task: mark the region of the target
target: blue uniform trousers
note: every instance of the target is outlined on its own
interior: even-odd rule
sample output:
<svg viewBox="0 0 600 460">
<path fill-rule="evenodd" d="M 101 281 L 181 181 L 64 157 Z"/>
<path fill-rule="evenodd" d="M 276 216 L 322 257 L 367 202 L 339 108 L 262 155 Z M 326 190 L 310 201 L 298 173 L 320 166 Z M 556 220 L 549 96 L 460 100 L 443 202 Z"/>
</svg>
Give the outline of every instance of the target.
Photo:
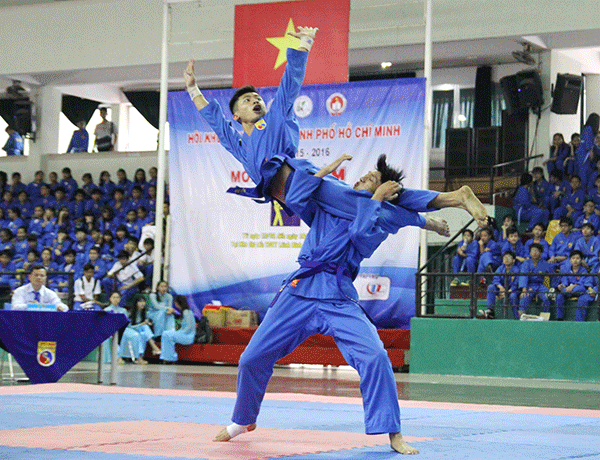
<svg viewBox="0 0 600 460">
<path fill-rule="evenodd" d="M 496 286 L 497 285 L 493 284 L 487 287 L 487 305 L 490 310 L 495 310 L 496 298 L 500 291 Z M 519 293 L 516 291 L 512 292 L 508 291 L 507 293 L 509 301 L 508 305 L 513 307 L 513 311 L 517 310 L 515 307 L 519 302 Z M 504 302 L 504 300 L 501 301 Z"/>
<path fill-rule="evenodd" d="M 527 312 L 527 308 L 531 303 L 536 294 L 542 303 L 542 312 L 550 312 L 550 301 L 548 298 L 547 294 L 549 290 L 548 288 L 541 284 L 532 284 L 528 286 L 527 295 L 521 298 L 519 303 L 521 311 Z"/>
<path fill-rule="evenodd" d="M 459 273 L 464 271 L 474 273 L 477 266 L 477 257 L 470 257 L 472 256 L 463 257 L 458 254 L 455 254 L 452 260 L 452 267 L 453 273 Z"/>
<path fill-rule="evenodd" d="M 348 364 L 357 370 L 361 379 L 360 388 L 363 398 L 365 417 L 365 433 L 370 434 L 393 433 L 400 432 L 400 413 L 394 376 L 390 361 L 374 325 L 370 322 L 362 309 L 355 302 L 340 300 L 321 300 L 296 297 L 288 292 L 295 288 L 287 286 L 279 295 L 251 339 L 240 359 L 237 383 L 237 398 L 232 419 L 236 424 L 249 425 L 256 421 L 268 382 L 272 374 L 275 362 L 289 354 L 306 338 L 316 333 L 332 336 Z"/>
<path fill-rule="evenodd" d="M 577 297 L 578 307 L 576 314 L 576 321 L 586 321 L 587 313 L 587 309 L 594 299 L 587 292 L 583 286 L 577 286 L 569 293 L 564 294 L 559 292 L 556 297 L 556 316 L 558 320 L 564 318 L 564 306 L 567 298 Z"/>
</svg>

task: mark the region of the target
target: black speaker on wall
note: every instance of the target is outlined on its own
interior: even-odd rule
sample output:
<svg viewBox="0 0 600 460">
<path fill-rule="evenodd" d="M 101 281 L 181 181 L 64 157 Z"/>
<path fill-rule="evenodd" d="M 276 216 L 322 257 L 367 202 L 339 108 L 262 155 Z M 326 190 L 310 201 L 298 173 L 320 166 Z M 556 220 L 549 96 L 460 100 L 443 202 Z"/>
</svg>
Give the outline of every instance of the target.
<svg viewBox="0 0 600 460">
<path fill-rule="evenodd" d="M 500 82 L 503 92 L 507 109 L 511 115 L 530 108 L 536 110 L 540 109 L 543 104 L 543 89 L 539 72 L 532 70 L 525 70 L 512 75 L 501 78 Z"/>
<path fill-rule="evenodd" d="M 453 177 L 461 177 L 469 175 L 469 170 L 473 153 L 473 132 L 472 128 L 448 128 L 446 132 L 445 157 L 445 172 L 446 178 Z"/>
<path fill-rule="evenodd" d="M 501 143 L 501 128 L 496 126 L 492 127 L 475 128 L 475 144 L 474 148 L 475 158 L 475 171 L 477 175 L 483 175 L 488 176 L 493 165 L 500 163 Z"/>
<path fill-rule="evenodd" d="M 581 75 L 563 74 L 557 74 L 556 84 L 555 84 L 551 109 L 552 112 L 558 114 L 575 114 L 577 113 L 583 82 L 583 78 Z"/>
</svg>

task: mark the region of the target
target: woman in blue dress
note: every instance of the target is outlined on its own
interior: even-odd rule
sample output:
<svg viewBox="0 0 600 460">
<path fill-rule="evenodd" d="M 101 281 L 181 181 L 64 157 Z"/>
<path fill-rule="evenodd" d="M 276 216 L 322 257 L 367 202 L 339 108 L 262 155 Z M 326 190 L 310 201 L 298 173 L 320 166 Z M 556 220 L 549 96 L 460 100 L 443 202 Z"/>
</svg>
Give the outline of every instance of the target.
<svg viewBox="0 0 600 460">
<path fill-rule="evenodd" d="M 149 298 L 149 303 L 148 316 L 152 321 L 154 325 L 154 337 L 160 337 L 166 331 L 175 331 L 175 321 L 174 319 L 175 311 L 173 307 L 173 297 L 168 291 L 168 283 L 163 280 L 158 283 L 155 293 L 150 293 Z"/>
<path fill-rule="evenodd" d="M 189 308 L 186 297 L 182 295 L 176 295 L 174 301 L 175 305 L 182 313 L 182 320 L 180 330 L 165 331 L 162 335 L 161 342 L 161 352 L 160 357 L 163 362 L 174 362 L 179 358 L 175 349 L 175 344 L 189 345 L 193 343 L 196 335 L 196 321 L 194 315 Z"/>
</svg>

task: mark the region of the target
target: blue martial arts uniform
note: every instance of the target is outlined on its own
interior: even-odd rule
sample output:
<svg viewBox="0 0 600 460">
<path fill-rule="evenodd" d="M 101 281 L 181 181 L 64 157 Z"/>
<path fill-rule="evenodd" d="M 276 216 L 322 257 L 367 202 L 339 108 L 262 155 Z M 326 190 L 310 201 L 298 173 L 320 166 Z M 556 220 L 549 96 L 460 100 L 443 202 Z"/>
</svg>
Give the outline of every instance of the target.
<svg viewBox="0 0 600 460">
<path fill-rule="evenodd" d="M 382 227 L 382 203 L 362 195 L 356 204 L 357 214 L 356 219 L 350 220 L 331 215 L 309 197 L 309 193 L 315 194 L 324 181 L 314 176 L 295 173 L 292 180 L 304 183 L 293 189 L 298 193 L 288 193 L 286 201 L 292 210 L 302 216 L 311 226 L 299 255 L 300 269 L 289 276 L 274 300 L 257 330 L 240 358 L 237 385 L 237 398 L 232 419 L 236 424 L 247 425 L 255 422 L 275 362 L 288 354 L 306 338 L 316 333 L 331 335 L 348 363 L 359 372 L 364 403 L 366 433 L 371 434 L 400 432 L 400 416 L 395 382 L 390 361 L 374 326 L 356 300 L 358 296 L 352 282 L 358 272 L 361 260 L 371 255 L 388 234 Z"/>
<path fill-rule="evenodd" d="M 541 257 L 542 260 L 547 260 L 549 257 L 549 249 L 550 245 L 549 244 L 545 239 L 542 239 L 537 243 L 542 245 L 543 249 L 543 251 Z M 533 238 L 528 240 L 527 240 L 524 245 L 524 250 L 525 256 L 526 258 L 530 258 L 530 250 L 531 246 L 534 242 Z"/>
<path fill-rule="evenodd" d="M 516 272 L 520 272 L 519 265 L 515 263 L 507 272 L 507 265 L 501 264 L 495 272 L 496 276 L 494 276 L 492 284 L 489 285 L 487 289 L 487 305 L 490 310 L 495 310 L 496 297 L 500 292 L 499 286 L 503 286 L 505 289 L 505 295 L 508 295 L 508 304 L 513 307 L 513 312 L 515 312 L 515 316 L 518 320 L 518 312 L 516 312 L 516 306 L 518 303 L 519 296 L 518 287 L 518 277 L 515 275 L 504 275 L 507 273 Z"/>
<path fill-rule="evenodd" d="M 287 64 L 279 87 L 267 114 L 257 122 L 250 136 L 245 133 L 240 134 L 225 117 L 219 103 L 213 100 L 207 106 L 199 111 L 217 135 L 223 147 L 242 163 L 246 171 L 257 187 L 251 191 L 244 191 L 242 195 L 270 200 L 268 192 L 270 181 L 285 162 L 294 170 L 314 174 L 319 170 L 307 160 L 295 158 L 299 142 L 299 126 L 293 111 L 293 104 L 299 93 L 303 81 L 308 53 L 291 49 L 287 49 Z M 351 187 L 329 174 L 324 180 L 315 199 L 325 206 L 325 211 L 337 216 L 352 219 L 356 216 L 356 198 L 365 193 L 353 191 Z M 438 192 L 411 191 L 406 190 L 400 196 L 400 206 L 419 212 L 434 211 L 426 206 L 437 196 Z M 293 193 L 294 182 L 288 180 L 285 193 Z M 387 203 L 383 212 L 393 213 L 396 207 Z M 403 221 L 402 226 L 415 225 L 415 223 Z M 231 189 L 236 193 L 240 193 L 242 188 Z"/>
<path fill-rule="evenodd" d="M 525 273 L 535 273 L 535 275 L 523 275 L 519 277 L 518 286 L 520 290 L 524 289 L 527 294 L 521 298 L 519 304 L 522 311 L 527 312 L 527 308 L 531 303 L 532 299 L 536 296 L 541 300 L 542 304 L 543 312 L 549 312 L 550 302 L 547 295 L 549 289 L 544 284 L 545 273 L 553 273 L 553 268 L 549 263 L 541 259 L 535 265 L 532 259 L 528 259 L 520 265 L 520 272 Z M 515 313 L 515 318 L 518 318 L 518 313 Z"/>
<path fill-rule="evenodd" d="M 588 273 L 582 265 L 576 272 L 570 271 L 563 276 L 560 283 L 566 287 L 574 285 L 573 291 L 567 293 L 564 291 L 557 294 L 556 299 L 556 316 L 558 320 L 564 318 L 564 306 L 566 299 L 576 297 L 578 304 L 578 308 L 576 314 L 576 321 L 586 321 L 587 309 L 594 299 L 588 292 L 588 288 L 593 286 L 594 281 L 593 277 L 587 276 L 578 276 L 579 274 Z"/>
</svg>

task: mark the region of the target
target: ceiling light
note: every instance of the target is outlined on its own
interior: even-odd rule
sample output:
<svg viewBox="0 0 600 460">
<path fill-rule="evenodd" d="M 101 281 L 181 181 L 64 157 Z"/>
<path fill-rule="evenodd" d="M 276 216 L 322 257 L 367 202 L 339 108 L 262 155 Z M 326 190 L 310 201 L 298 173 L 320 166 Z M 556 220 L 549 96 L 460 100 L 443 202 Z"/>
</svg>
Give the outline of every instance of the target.
<svg viewBox="0 0 600 460">
<path fill-rule="evenodd" d="M 387 61 L 385 62 L 381 62 L 381 68 L 384 69 L 388 68 L 392 66 L 392 63 Z"/>
</svg>

